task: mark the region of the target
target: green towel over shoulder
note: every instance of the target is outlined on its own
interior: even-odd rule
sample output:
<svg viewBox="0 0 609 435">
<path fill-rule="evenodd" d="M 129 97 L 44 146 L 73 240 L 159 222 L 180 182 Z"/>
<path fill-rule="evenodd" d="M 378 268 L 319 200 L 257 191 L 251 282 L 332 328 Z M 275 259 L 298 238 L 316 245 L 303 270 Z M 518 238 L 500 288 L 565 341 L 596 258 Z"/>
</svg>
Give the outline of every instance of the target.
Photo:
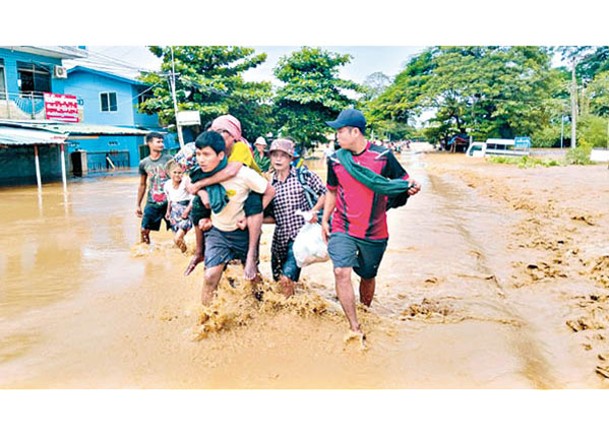
<svg viewBox="0 0 609 435">
<path fill-rule="evenodd" d="M 405 193 L 411 186 L 409 181 L 401 179 L 388 179 L 379 174 L 369 169 L 354 162 L 352 153 L 344 149 L 339 149 L 335 154 L 339 161 L 352 176 L 358 181 L 377 193 L 391 197 L 397 196 Z"/>
</svg>

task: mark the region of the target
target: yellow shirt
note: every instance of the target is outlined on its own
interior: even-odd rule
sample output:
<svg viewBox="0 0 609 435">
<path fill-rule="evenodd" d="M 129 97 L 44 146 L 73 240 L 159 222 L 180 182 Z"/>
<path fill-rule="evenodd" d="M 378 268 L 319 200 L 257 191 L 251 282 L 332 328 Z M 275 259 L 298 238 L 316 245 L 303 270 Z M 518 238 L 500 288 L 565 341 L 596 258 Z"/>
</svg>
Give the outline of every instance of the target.
<svg viewBox="0 0 609 435">
<path fill-rule="evenodd" d="M 262 172 L 256 163 L 248 145 L 241 141 L 240 141 L 233 144 L 232 150 L 227 162 L 241 162 L 246 166 L 254 170 L 259 174 L 262 174 Z"/>
</svg>

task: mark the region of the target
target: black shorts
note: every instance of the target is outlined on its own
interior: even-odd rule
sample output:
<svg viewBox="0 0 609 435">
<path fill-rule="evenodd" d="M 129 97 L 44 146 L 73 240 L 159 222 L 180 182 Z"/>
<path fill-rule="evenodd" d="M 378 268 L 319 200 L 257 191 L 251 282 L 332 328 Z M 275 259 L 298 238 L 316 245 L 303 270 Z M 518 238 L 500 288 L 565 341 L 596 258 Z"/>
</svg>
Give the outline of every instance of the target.
<svg viewBox="0 0 609 435">
<path fill-rule="evenodd" d="M 203 205 L 201 199 L 198 195 L 193 198 L 193 206 L 189 215 L 192 222 L 194 226 L 197 226 L 201 218 L 211 218 L 211 210 Z"/>
<path fill-rule="evenodd" d="M 170 223 L 165 217 L 167 210 L 167 202 L 161 204 L 147 203 L 145 207 L 141 224 L 141 228 L 155 231 L 159 231 L 161 223 L 164 220 L 166 224 L 166 229 L 169 230 L 170 228 Z"/>
<path fill-rule="evenodd" d="M 262 194 L 257 193 L 252 191 L 251 190 L 244 204 L 244 212 L 246 216 L 251 216 L 259 214 L 263 212 L 262 201 Z"/>
</svg>

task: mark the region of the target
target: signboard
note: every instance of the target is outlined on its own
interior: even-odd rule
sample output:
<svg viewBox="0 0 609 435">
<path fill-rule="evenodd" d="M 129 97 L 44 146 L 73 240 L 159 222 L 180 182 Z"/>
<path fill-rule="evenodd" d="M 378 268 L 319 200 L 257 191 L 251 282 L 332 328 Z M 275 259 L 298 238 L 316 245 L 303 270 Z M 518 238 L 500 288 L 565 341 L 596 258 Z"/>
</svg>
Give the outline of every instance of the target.
<svg viewBox="0 0 609 435">
<path fill-rule="evenodd" d="M 514 140 L 514 148 L 530 148 L 531 146 L 531 141 L 530 137 L 515 137 Z"/>
<path fill-rule="evenodd" d="M 46 116 L 46 119 L 70 122 L 79 122 L 78 103 L 76 96 L 64 94 L 44 93 L 44 104 Z"/>
<path fill-rule="evenodd" d="M 181 111 L 177 113 L 177 124 L 180 126 L 197 125 L 201 125 L 200 115 L 198 111 Z"/>
</svg>

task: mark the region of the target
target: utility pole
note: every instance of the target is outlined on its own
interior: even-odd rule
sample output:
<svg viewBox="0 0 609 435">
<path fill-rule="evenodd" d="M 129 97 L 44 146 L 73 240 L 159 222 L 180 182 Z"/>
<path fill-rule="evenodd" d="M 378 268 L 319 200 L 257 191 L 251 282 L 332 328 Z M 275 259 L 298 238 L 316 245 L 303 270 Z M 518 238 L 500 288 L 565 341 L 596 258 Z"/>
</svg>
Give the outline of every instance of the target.
<svg viewBox="0 0 609 435">
<path fill-rule="evenodd" d="M 178 121 L 178 109 L 175 83 L 176 81 L 175 66 L 173 50 L 173 47 L 170 47 L 171 53 L 172 68 L 172 72 L 170 76 L 170 83 L 173 102 L 174 108 L 174 113 L 180 149 L 184 148 L 184 143 L 181 126 Z"/>
<path fill-rule="evenodd" d="M 571 148 L 576 148 L 576 136 L 577 116 L 578 112 L 577 101 L 577 92 L 576 69 L 577 61 L 575 57 L 573 59 L 572 75 L 571 92 Z"/>
</svg>

